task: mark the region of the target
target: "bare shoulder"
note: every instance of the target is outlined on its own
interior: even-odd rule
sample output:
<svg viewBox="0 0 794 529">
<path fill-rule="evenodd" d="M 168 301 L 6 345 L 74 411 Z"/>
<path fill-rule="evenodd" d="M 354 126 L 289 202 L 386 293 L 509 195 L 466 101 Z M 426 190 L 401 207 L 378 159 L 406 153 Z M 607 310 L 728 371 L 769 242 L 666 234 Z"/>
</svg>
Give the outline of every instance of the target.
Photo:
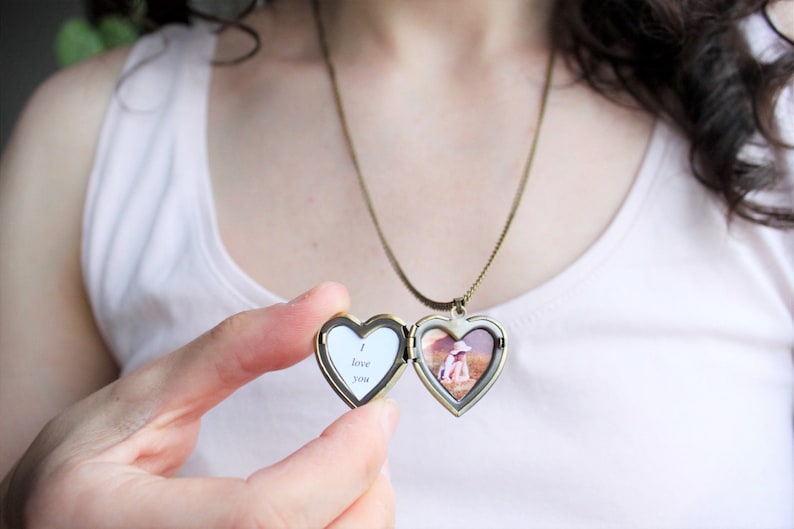
<svg viewBox="0 0 794 529">
<path fill-rule="evenodd" d="M 6 472 L 45 423 L 64 408 L 109 382 L 116 376 L 116 368 L 96 328 L 83 286 L 80 259 L 82 215 L 85 193 L 104 114 L 127 55 L 127 50 L 118 50 L 57 73 L 36 90 L 30 99 L 0 160 L 0 290 L 3 294 L 0 298 L 0 424 L 14 424 L 14 428 L 0 428 L 0 476 Z"/>
<path fill-rule="evenodd" d="M 77 147 L 81 146 L 92 147 L 108 102 L 114 90 L 128 52 L 128 48 L 115 50 L 58 72 L 48 79 L 33 93 L 22 114 L 6 150 L 4 158 L 43 148 Z"/>
</svg>

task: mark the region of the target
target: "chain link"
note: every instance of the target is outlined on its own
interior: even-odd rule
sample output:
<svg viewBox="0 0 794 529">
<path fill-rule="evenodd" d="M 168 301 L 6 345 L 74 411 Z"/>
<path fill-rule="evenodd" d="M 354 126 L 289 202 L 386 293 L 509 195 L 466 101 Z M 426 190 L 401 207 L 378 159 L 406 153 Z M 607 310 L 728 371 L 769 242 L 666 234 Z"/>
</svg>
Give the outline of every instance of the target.
<svg viewBox="0 0 794 529">
<path fill-rule="evenodd" d="M 365 203 L 383 249 L 390 264 L 403 284 L 419 302 L 433 310 L 465 314 L 465 307 L 482 283 L 504 242 L 518 210 L 529 178 L 537 149 L 542 125 L 544 119 L 552 81 L 552 75 L 556 55 L 553 49 L 550 53 L 546 67 L 545 76 L 533 138 L 524 164 L 523 171 L 504 226 L 486 263 L 478 276 L 463 296 L 446 302 L 436 301 L 424 295 L 410 280 L 397 259 L 385 236 L 374 207 L 358 158 L 346 116 L 334 66 L 330 53 L 325 29 L 317 0 L 312 0 L 314 16 L 323 57 L 329 77 L 336 109 L 348 152 L 352 162 Z"/>
</svg>

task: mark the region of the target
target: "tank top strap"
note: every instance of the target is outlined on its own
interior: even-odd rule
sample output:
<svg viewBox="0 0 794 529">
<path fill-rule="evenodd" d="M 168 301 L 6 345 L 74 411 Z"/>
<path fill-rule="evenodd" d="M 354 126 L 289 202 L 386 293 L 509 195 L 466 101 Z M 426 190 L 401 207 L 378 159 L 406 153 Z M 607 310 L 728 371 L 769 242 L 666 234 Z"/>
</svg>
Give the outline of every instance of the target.
<svg viewBox="0 0 794 529">
<path fill-rule="evenodd" d="M 212 27 L 205 23 L 192 26 L 173 25 L 143 37 L 132 47 L 105 116 L 90 178 L 84 211 L 82 261 L 85 286 L 100 330 L 122 366 L 129 361 L 128 355 L 142 354 L 138 336 L 150 317 L 166 317 L 167 308 L 157 306 L 157 298 L 145 294 L 158 288 L 179 265 L 191 243 L 187 218 L 191 197 L 189 176 L 191 164 L 199 164 L 200 160 L 176 160 L 191 155 L 176 148 L 186 120 L 195 119 L 196 108 L 186 103 L 205 98 L 208 90 L 215 39 Z M 127 328 L 119 329 L 117 322 L 125 322 Z"/>
</svg>

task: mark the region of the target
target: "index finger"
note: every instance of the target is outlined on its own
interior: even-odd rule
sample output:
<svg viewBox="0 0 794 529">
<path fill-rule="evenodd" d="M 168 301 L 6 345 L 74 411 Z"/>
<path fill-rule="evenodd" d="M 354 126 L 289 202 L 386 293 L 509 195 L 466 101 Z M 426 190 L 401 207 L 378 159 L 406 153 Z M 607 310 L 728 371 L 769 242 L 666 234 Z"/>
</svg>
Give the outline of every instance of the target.
<svg viewBox="0 0 794 529">
<path fill-rule="evenodd" d="M 154 401 L 155 413 L 163 421 L 198 418 L 241 386 L 266 372 L 285 368 L 303 359 L 313 351 L 313 337 L 323 322 L 349 307 L 349 297 L 344 287 L 335 283 L 323 283 L 288 303 L 236 314 L 192 342 L 121 380 L 116 392 L 118 397 L 126 402 Z"/>
</svg>

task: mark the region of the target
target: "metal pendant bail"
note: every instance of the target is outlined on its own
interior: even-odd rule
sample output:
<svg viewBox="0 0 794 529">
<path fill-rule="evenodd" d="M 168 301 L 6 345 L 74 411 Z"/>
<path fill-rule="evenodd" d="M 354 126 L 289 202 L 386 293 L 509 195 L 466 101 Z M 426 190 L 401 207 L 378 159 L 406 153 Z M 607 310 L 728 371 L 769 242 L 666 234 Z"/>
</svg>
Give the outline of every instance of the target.
<svg viewBox="0 0 794 529">
<path fill-rule="evenodd" d="M 453 300 L 453 306 L 450 311 L 453 318 L 465 318 L 467 314 L 465 306 L 465 299 L 462 297 L 458 297 Z"/>
</svg>

